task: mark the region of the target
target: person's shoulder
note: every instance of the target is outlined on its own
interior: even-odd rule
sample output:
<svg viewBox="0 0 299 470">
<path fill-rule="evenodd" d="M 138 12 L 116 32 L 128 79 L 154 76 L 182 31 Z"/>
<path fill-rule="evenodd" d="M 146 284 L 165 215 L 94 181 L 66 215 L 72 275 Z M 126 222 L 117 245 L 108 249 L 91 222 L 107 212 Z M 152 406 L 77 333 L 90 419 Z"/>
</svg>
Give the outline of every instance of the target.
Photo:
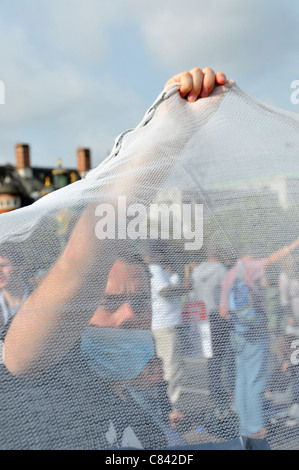
<svg viewBox="0 0 299 470">
<path fill-rule="evenodd" d="M 177 286 L 180 284 L 181 280 L 180 281 L 180 277 L 177 273 L 173 273 L 170 277 L 171 284 Z"/>
<path fill-rule="evenodd" d="M 201 277 L 201 276 L 205 277 L 208 275 L 214 275 L 214 273 L 226 273 L 227 269 L 225 268 L 224 264 L 219 261 L 214 260 L 212 261 L 203 261 L 199 264 L 193 269 L 192 274 L 196 277 Z"/>
<path fill-rule="evenodd" d="M 164 272 L 163 268 L 160 266 L 156 264 L 149 264 L 149 269 L 151 273 L 155 275 L 156 274 L 163 274 Z"/>
<path fill-rule="evenodd" d="M 205 262 L 202 262 L 198 264 L 192 269 L 191 275 L 193 276 L 196 275 L 200 272 L 201 272 L 204 266 L 203 266 Z"/>
<path fill-rule="evenodd" d="M 223 275 L 227 275 L 225 274 L 228 273 L 229 270 L 227 268 L 223 263 L 219 262 L 218 265 L 219 272 Z"/>
<path fill-rule="evenodd" d="M 169 275 L 161 266 L 157 265 L 149 265 L 151 276 L 151 284 L 157 288 L 160 288 L 162 284 L 162 286 L 167 286 L 171 284 L 171 283 Z"/>
</svg>

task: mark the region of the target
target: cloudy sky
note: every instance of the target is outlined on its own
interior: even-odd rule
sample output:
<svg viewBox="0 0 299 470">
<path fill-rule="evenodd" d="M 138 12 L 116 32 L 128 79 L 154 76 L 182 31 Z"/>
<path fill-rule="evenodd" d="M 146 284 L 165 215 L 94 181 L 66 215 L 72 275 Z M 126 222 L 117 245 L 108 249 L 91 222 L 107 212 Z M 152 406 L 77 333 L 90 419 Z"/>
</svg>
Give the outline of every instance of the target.
<svg viewBox="0 0 299 470">
<path fill-rule="evenodd" d="M 299 113 L 299 105 L 291 104 L 291 82 L 299 79 L 299 35 L 298 31 L 299 2 L 292 0 L 183 0 L 0 0 L 0 78 L 5 84 L 5 105 L 0 105 L 0 164 L 14 161 L 14 145 L 18 142 L 30 143 L 31 147 L 32 165 L 55 166 L 58 156 L 62 158 L 64 166 L 76 167 L 76 149 L 80 146 L 91 148 L 94 167 L 107 155 L 117 135 L 137 124 L 160 91 L 165 81 L 176 73 L 197 66 L 204 67 L 208 65 L 234 79 L 244 91 L 263 102 Z"/>
</svg>

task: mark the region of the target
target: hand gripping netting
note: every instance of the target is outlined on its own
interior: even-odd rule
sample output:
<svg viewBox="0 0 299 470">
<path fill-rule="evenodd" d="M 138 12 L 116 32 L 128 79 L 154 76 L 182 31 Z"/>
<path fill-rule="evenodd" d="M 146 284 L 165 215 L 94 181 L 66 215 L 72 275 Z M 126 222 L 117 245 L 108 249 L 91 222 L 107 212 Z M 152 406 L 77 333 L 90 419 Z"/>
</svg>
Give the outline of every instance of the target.
<svg viewBox="0 0 299 470">
<path fill-rule="evenodd" d="M 154 448 L 228 440 L 238 436 L 265 437 L 272 448 L 297 448 L 299 431 L 299 368 L 296 351 L 299 347 L 299 275 L 298 262 L 299 212 L 298 179 L 299 120 L 297 115 L 269 107 L 247 96 L 232 81 L 221 87 L 216 87 L 211 96 L 192 103 L 180 98 L 177 83 L 164 90 L 137 128 L 119 137 L 110 156 L 81 180 L 46 196 L 30 206 L 0 216 L 0 272 L 1 377 L 0 449 L 103 449 L 123 447 Z"/>
</svg>

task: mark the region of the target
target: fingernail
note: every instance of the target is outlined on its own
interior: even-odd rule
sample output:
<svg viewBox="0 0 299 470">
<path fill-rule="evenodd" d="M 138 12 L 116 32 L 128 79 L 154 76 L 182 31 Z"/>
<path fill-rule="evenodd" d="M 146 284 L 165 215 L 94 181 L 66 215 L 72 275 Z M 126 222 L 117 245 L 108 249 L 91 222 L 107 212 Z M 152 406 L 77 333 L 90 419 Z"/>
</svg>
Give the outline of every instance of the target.
<svg viewBox="0 0 299 470">
<path fill-rule="evenodd" d="M 193 95 L 189 95 L 188 97 L 188 101 L 192 102 L 196 101 L 196 99 L 197 97 Z"/>
<path fill-rule="evenodd" d="M 207 90 L 203 90 L 200 95 L 202 97 L 207 97 L 208 95 L 208 94 Z"/>
</svg>

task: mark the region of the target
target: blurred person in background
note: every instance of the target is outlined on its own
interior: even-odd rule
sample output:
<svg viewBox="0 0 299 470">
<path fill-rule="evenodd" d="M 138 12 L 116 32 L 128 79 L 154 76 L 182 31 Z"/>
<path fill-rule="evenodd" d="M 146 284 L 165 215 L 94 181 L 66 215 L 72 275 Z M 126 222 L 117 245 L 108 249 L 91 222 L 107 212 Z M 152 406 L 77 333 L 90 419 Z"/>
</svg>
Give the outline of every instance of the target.
<svg viewBox="0 0 299 470">
<path fill-rule="evenodd" d="M 1 364 L 3 361 L 2 355 L 3 341 L 5 335 L 11 321 L 21 306 L 29 295 L 31 289 L 27 283 L 25 274 L 26 270 L 26 262 L 23 254 L 17 244 L 9 243 L 0 246 L 0 329 L 1 333 L 0 344 Z"/>
<path fill-rule="evenodd" d="M 235 400 L 234 407 L 240 421 L 240 433 L 245 436 L 250 436 L 256 438 L 264 438 L 268 432 L 265 426 L 265 399 L 264 395 L 267 389 L 269 374 L 269 358 L 270 352 L 265 283 L 266 269 L 286 256 L 299 245 L 299 239 L 267 257 L 257 257 L 256 252 L 260 256 L 261 247 L 253 245 L 246 250 L 247 255 L 242 257 L 228 272 L 223 280 L 220 305 L 222 317 L 231 322 L 231 338 L 235 353 L 236 365 L 235 392 Z"/>
<path fill-rule="evenodd" d="M 192 292 L 188 297 L 194 301 L 200 301 L 204 303 L 210 332 L 211 342 L 211 356 L 208 361 L 209 385 L 211 396 L 215 406 L 220 410 L 227 410 L 230 404 L 232 387 L 230 381 L 233 376 L 233 354 L 230 347 L 230 325 L 220 315 L 220 302 L 222 283 L 228 271 L 221 260 L 221 255 L 224 254 L 224 248 L 220 240 L 216 240 L 211 237 L 206 252 L 206 260 L 197 265 L 192 272 Z"/>
<path fill-rule="evenodd" d="M 150 240 L 149 268 L 151 275 L 152 322 L 152 331 L 155 342 L 156 356 L 162 360 L 164 375 L 164 379 L 167 383 L 167 393 L 172 406 L 172 411 L 169 417 L 174 425 L 176 421 L 184 420 L 183 412 L 181 412 L 179 403 L 181 392 L 181 386 L 183 371 L 183 361 L 180 336 L 180 328 L 182 323 L 182 319 L 180 301 L 180 297 L 188 291 L 188 287 L 180 285 L 178 276 L 171 277 L 168 270 L 171 264 L 167 244 L 160 240 Z"/>
</svg>

